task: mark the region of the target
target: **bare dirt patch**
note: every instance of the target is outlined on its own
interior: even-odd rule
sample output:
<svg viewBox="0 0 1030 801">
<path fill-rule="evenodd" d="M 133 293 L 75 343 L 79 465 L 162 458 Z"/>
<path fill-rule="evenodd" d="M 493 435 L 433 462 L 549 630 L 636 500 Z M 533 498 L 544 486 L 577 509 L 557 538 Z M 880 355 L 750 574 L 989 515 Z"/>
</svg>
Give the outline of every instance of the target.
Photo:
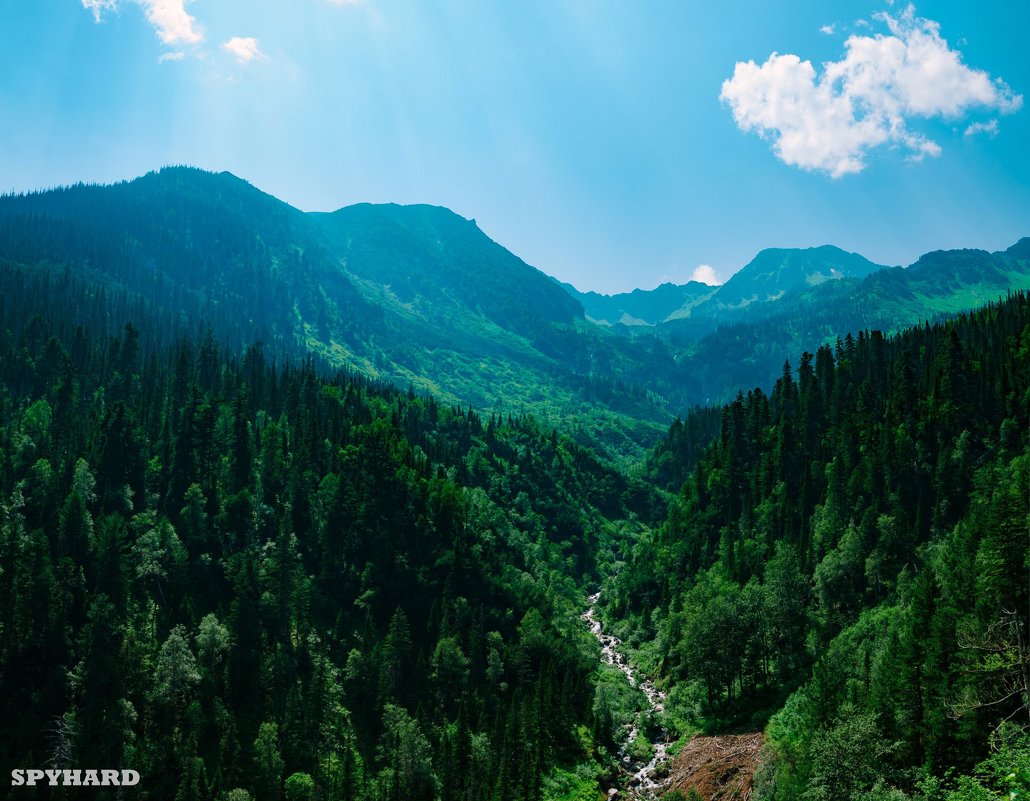
<svg viewBox="0 0 1030 801">
<path fill-rule="evenodd" d="M 759 761 L 759 753 L 763 740 L 761 732 L 740 735 L 698 736 L 690 741 L 673 761 L 665 787 L 666 792 L 677 790 L 688 797 L 692 788 L 703 801 L 749 801 L 753 791 L 753 777 Z"/>
</svg>

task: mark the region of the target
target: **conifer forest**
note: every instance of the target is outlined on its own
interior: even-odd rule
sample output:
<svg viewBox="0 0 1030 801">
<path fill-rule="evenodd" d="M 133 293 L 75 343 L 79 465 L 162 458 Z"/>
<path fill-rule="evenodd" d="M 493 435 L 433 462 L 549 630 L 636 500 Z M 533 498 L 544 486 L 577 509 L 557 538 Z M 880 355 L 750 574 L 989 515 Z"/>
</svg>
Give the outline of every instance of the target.
<svg viewBox="0 0 1030 801">
<path fill-rule="evenodd" d="M 981 801 L 1030 795 L 1030 445 L 1030 239 L 1002 252 L 938 251 L 904 271 L 879 271 L 793 292 L 777 308 L 647 333 L 606 330 L 584 315 L 581 301 L 445 210 L 367 207 L 350 215 L 307 216 L 231 177 L 178 168 L 112 187 L 85 186 L 0 198 L 0 777 L 3 797 L 245 801 L 593 801 L 604 799 L 803 801 Z M 133 769 L 140 779 L 133 787 L 6 786 L 9 774 L 96 768 Z M 462 264 L 490 278 L 473 285 Z M 836 252 L 783 257 L 833 260 Z"/>
</svg>

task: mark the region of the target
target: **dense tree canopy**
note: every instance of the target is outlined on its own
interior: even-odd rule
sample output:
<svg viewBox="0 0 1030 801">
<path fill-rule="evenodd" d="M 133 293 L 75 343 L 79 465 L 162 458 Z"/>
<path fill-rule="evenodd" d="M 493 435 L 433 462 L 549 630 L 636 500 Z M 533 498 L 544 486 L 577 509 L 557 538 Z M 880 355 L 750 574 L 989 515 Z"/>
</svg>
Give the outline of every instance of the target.
<svg viewBox="0 0 1030 801">
<path fill-rule="evenodd" d="M 877 786 L 913 791 L 921 771 L 938 777 L 951 767 L 966 771 L 988 755 L 989 734 L 1004 720 L 1030 723 L 1028 626 L 1030 603 L 1028 544 L 1030 381 L 1030 303 L 1021 294 L 945 323 L 913 329 L 893 338 L 865 331 L 803 356 L 796 371 L 787 365 L 769 396 L 757 388 L 724 407 L 718 437 L 699 458 L 689 448 L 664 446 L 666 473 L 675 457 L 690 471 L 664 525 L 638 545 L 617 580 L 608 616 L 632 621 L 632 637 L 671 684 L 686 718 L 711 728 L 768 723 L 766 798 L 853 799 Z"/>
<path fill-rule="evenodd" d="M 605 581 L 603 616 L 669 690 L 665 724 L 680 733 L 766 727 L 767 743 L 755 788 L 761 798 L 965 801 L 1029 790 L 1028 508 L 1030 465 L 1030 304 L 1022 292 L 974 313 L 889 336 L 865 329 L 805 354 L 767 390 L 755 388 L 721 408 L 698 408 L 677 421 L 632 478 L 558 430 L 526 414 L 486 413 L 333 369 L 328 355 L 297 358 L 294 324 L 269 304 L 289 281 L 301 322 L 363 337 L 379 329 L 374 304 L 350 289 L 332 300 L 333 320 L 318 322 L 313 293 L 324 252 L 289 247 L 293 214 L 269 205 L 271 227 L 219 225 L 197 209 L 194 224 L 215 247 L 193 253 L 190 236 L 169 244 L 168 220 L 146 223 L 124 250 L 86 227 L 59 226 L 46 214 L 0 220 L 0 236 L 36 266 L 0 261 L 0 772 L 27 767 L 125 766 L 141 772 L 138 798 L 502 801 L 598 797 L 639 699 L 618 671 L 598 671 L 597 648 L 579 619 L 588 593 Z M 575 345 L 582 333 L 568 327 L 538 346 L 556 358 L 579 353 L 573 372 L 589 399 L 648 398 L 644 390 L 600 379 L 592 366 L 605 354 Z M 148 248 L 192 252 L 182 266 L 198 294 L 166 284 L 160 270 L 138 270 Z M 613 419 L 596 410 L 592 440 Z M 105 280 L 91 273 L 90 258 L 106 262 Z M 760 325 L 716 334 L 760 336 Z M 76 269 L 53 268 L 72 251 Z M 252 263 L 277 268 L 245 276 Z M 57 199 L 77 203 L 86 188 Z"/>
<path fill-rule="evenodd" d="M 255 345 L 238 356 L 223 352 L 213 340 L 171 335 L 173 324 L 139 307 L 132 324 L 108 329 L 104 308 L 126 309 L 124 296 L 80 304 L 74 279 L 6 273 L 0 318 L 0 722 L 0 772 L 34 765 L 131 767 L 141 772 L 140 797 L 206 800 L 244 789 L 255 799 L 304 798 L 316 789 L 323 799 L 533 799 L 551 766 L 586 756 L 575 726 L 590 724 L 595 656 L 578 623 L 582 582 L 593 580 L 619 520 L 653 515 L 656 496 L 529 417 L 489 417 L 348 376 L 322 377 L 312 364 L 284 365 Z"/>
</svg>

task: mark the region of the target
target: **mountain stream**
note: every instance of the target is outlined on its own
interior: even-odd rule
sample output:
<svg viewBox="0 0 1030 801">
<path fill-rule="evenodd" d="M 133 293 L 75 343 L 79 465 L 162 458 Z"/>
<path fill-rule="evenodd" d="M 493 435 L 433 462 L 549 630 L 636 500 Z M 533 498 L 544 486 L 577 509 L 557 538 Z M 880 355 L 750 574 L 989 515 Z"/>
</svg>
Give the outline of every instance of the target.
<svg viewBox="0 0 1030 801">
<path fill-rule="evenodd" d="M 667 760 L 670 743 L 668 733 L 662 730 L 658 741 L 652 743 L 653 751 L 651 759 L 645 764 L 637 764 L 629 752 L 630 746 L 637 738 L 640 731 L 641 719 L 645 712 L 640 712 L 630 726 L 619 752 L 624 772 L 624 792 L 614 788 L 608 790 L 608 799 L 621 797 L 643 801 L 651 801 L 658 798 L 664 784 L 664 764 Z M 602 647 L 602 661 L 619 669 L 625 675 L 631 686 L 638 688 L 646 696 L 649 712 L 655 714 L 663 712 L 666 699 L 666 694 L 654 686 L 650 678 L 637 674 L 619 649 L 622 644 L 618 637 L 602 632 L 602 625 L 597 616 L 597 606 L 600 596 L 599 592 L 589 597 L 590 606 L 582 617 Z"/>
</svg>

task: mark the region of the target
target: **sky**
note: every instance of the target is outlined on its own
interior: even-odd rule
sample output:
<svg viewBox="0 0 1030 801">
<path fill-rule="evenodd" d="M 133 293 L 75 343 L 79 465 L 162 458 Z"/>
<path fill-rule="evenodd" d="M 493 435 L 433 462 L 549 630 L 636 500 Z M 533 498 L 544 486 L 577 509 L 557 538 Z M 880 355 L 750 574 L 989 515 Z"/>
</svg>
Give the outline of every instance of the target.
<svg viewBox="0 0 1030 801">
<path fill-rule="evenodd" d="M 880 263 L 907 265 L 929 250 L 962 247 L 1002 250 L 1030 232 L 1030 61 L 1024 53 L 1030 3 L 1007 0 L 923 0 L 914 6 L 877 0 L 754 2 L 670 0 L 185 0 L 0 0 L 0 192 L 132 178 L 171 163 L 231 172 L 301 209 L 327 211 L 358 202 L 431 203 L 453 209 L 532 265 L 582 289 L 609 293 L 690 280 L 723 281 L 763 248 L 837 245 Z"/>
</svg>

